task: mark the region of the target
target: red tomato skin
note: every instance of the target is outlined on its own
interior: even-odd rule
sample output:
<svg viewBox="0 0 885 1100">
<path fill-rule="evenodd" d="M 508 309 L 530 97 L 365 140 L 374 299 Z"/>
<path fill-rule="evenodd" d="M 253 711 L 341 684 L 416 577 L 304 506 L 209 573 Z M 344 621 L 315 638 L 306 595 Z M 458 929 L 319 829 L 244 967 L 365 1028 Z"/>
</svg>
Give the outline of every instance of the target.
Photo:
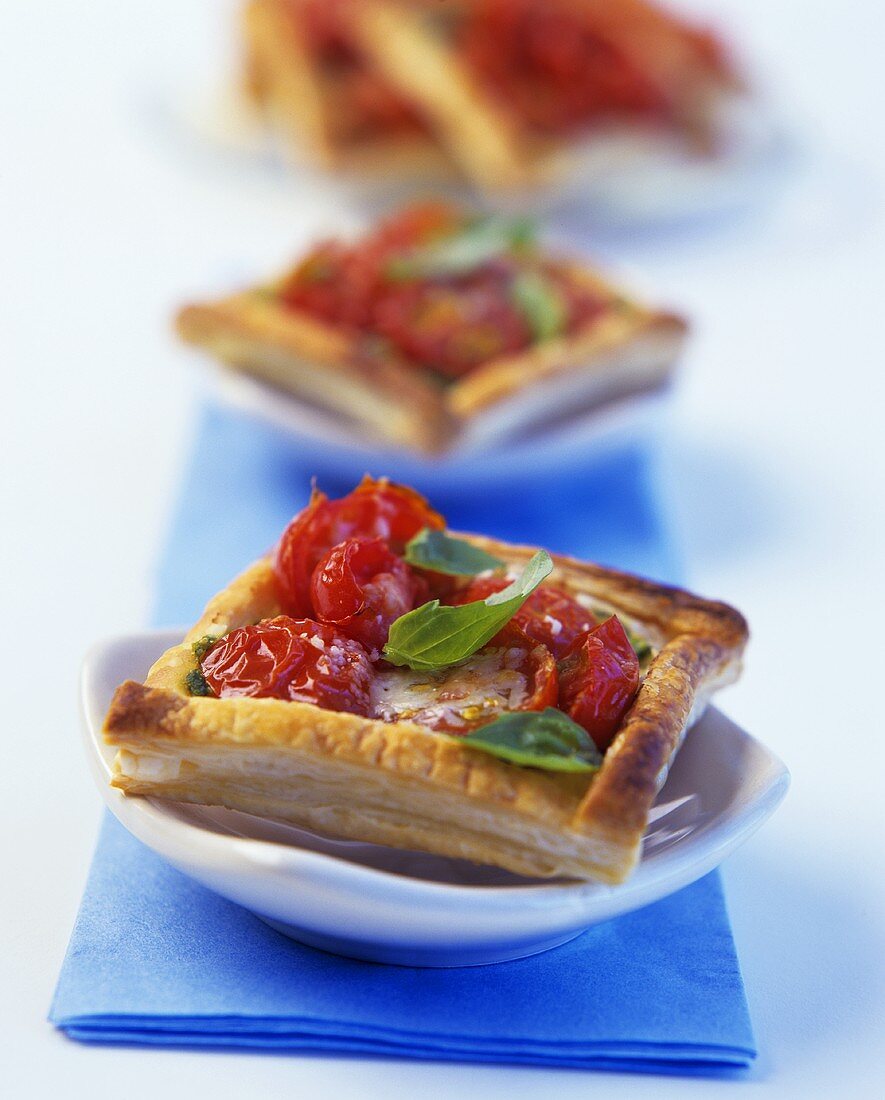
<svg viewBox="0 0 885 1100">
<path fill-rule="evenodd" d="M 425 527 L 442 530 L 446 527 L 444 518 L 432 509 L 426 499 L 411 488 L 394 483 L 385 478 L 375 480 L 367 475 L 356 489 L 342 499 L 333 502 L 332 546 L 349 537 L 377 537 L 383 539 L 394 553 L 402 555 L 409 540 Z"/>
<path fill-rule="evenodd" d="M 613 615 L 590 632 L 576 639 L 559 664 L 559 707 L 588 732 L 602 753 L 608 748 L 634 699 L 639 685 L 639 662 L 620 621 Z"/>
<path fill-rule="evenodd" d="M 322 558 L 313 571 L 311 583 L 311 598 L 315 615 L 320 621 L 334 623 L 342 633 L 358 641 L 376 658 L 386 643 L 391 623 L 414 607 L 417 585 L 408 565 L 391 551 L 382 539 L 351 538 L 335 546 Z"/>
<path fill-rule="evenodd" d="M 418 607 L 433 599 L 439 599 L 441 603 L 447 603 L 457 584 L 457 578 L 453 576 L 419 568 L 412 567 L 416 588 L 414 607 Z"/>
<path fill-rule="evenodd" d="M 277 591 L 284 610 L 292 615 L 302 617 L 311 615 L 310 580 L 314 566 L 325 548 L 324 532 L 329 522 L 330 502 L 324 493 L 314 489 L 309 503 L 287 526 L 273 553 L 272 562 Z"/>
<path fill-rule="evenodd" d="M 535 590 L 511 621 L 536 643 L 544 644 L 558 661 L 562 658 L 577 638 L 594 628 L 597 623 L 592 613 L 563 591 L 551 585 L 543 584 Z M 474 580 L 467 587 L 448 599 L 449 603 L 460 604 L 485 598 L 495 592 L 502 590 L 509 583 L 503 578 L 495 576 Z"/>
<path fill-rule="evenodd" d="M 368 716 L 371 710 L 371 690 L 374 672 L 367 653 L 358 642 L 345 636 L 333 626 L 308 620 L 280 616 L 231 631 L 207 652 L 200 663 L 203 675 L 215 695 L 221 698 L 236 697 L 272 698 L 309 703 L 328 709 Z"/>
<path fill-rule="evenodd" d="M 385 348 L 413 367 L 430 369 L 445 377 L 456 378 L 493 359 L 532 347 L 536 338 L 528 318 L 513 298 L 514 279 L 523 271 L 527 262 L 555 288 L 565 308 L 565 331 L 573 333 L 593 323 L 609 306 L 609 297 L 576 278 L 569 265 L 553 259 L 501 255 L 466 273 L 405 277 L 390 275 L 391 262 L 465 227 L 468 217 L 450 205 L 429 203 L 406 207 L 352 246 L 332 239 L 318 244 L 287 277 L 277 293 L 284 307 L 304 311 L 323 322 L 369 337 L 360 352 L 371 361 L 375 352 L 369 350 L 379 338 Z"/>
<path fill-rule="evenodd" d="M 334 546 L 350 538 L 381 538 L 395 554 L 402 554 L 408 541 L 424 527 L 443 529 L 446 521 L 416 491 L 383 479 L 376 480 L 367 476 L 351 493 L 337 500 L 330 500 L 322 493 L 315 490 L 307 507 L 292 520 L 284 532 L 273 554 L 273 566 L 278 593 L 284 612 L 303 617 L 312 615 L 311 581 L 314 570 L 321 558 Z"/>
<path fill-rule="evenodd" d="M 304 310 L 326 322 L 356 330 L 373 331 L 373 321 L 376 304 L 390 286 L 386 271 L 391 259 L 454 231 L 463 223 L 464 217 L 456 208 L 446 203 L 428 202 L 408 206 L 380 224 L 371 234 L 352 246 L 333 241 L 322 242 L 290 274 L 279 292 L 282 302 L 291 308 Z"/>
<path fill-rule="evenodd" d="M 481 577 L 471 580 L 467 585 L 451 595 L 445 602 L 450 605 L 460 605 L 484 599 L 488 596 L 505 588 L 509 582 L 505 578 L 495 575 L 485 577 Z"/>
<path fill-rule="evenodd" d="M 567 133 L 585 127 L 616 112 L 656 118 L 667 117 L 670 102 L 662 89 L 628 56 L 618 39 L 632 35 L 628 12 L 620 22 L 606 16 L 606 5 L 567 8 L 540 0 L 482 0 L 472 6 L 459 39 L 464 59 L 493 95 L 504 100 L 531 127 L 542 133 Z"/>
</svg>

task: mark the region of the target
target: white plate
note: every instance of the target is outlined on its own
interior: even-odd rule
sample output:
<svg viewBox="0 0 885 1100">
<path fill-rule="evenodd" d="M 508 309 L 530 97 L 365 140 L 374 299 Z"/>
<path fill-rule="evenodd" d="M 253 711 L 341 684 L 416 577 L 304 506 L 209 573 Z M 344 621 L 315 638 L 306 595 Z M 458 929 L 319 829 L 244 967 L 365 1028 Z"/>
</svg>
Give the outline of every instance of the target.
<svg viewBox="0 0 885 1100">
<path fill-rule="evenodd" d="M 163 650 L 180 640 L 181 632 L 147 632 L 111 640 L 93 649 L 85 661 L 82 679 L 82 708 L 87 751 L 97 783 L 109 808 L 131 833 L 180 870 L 221 895 L 248 908 L 278 930 L 312 946 L 353 957 L 405 965 L 448 966 L 485 964 L 527 956 L 564 943 L 593 925 L 654 902 L 703 876 L 759 827 L 785 796 L 789 780 L 787 769 L 775 755 L 712 708 L 687 737 L 653 809 L 640 864 L 628 882 L 616 887 L 586 883 L 527 880 L 490 867 L 363 843 L 333 840 L 277 822 L 221 809 L 126 796 L 108 785 L 114 751 L 102 742 L 100 728 L 115 686 L 127 678 L 140 679 Z"/>
<path fill-rule="evenodd" d="M 354 430 L 349 432 L 342 421 L 250 376 L 221 367 L 208 366 L 223 400 L 231 407 L 276 429 L 309 452 L 311 473 L 323 480 L 323 474 L 353 485 L 367 472 L 384 474 L 430 495 L 476 489 L 480 485 L 533 480 L 555 474 L 561 477 L 564 470 L 587 467 L 623 449 L 653 445 L 665 429 L 671 391 L 669 386 L 620 399 L 501 444 L 465 446 L 440 457 L 429 457 L 363 438 Z"/>
<path fill-rule="evenodd" d="M 550 213 L 580 213 L 589 224 L 619 230 L 722 215 L 771 199 L 795 161 L 796 147 L 790 130 L 766 99 L 736 96 L 721 117 L 721 149 L 717 157 L 688 153 L 683 144 L 666 136 L 601 135 L 572 149 L 569 169 L 545 190 L 487 200 L 499 206 Z M 416 191 L 446 193 L 460 201 L 482 202 L 484 198 L 459 179 L 395 178 L 364 173 L 327 172 L 299 158 L 242 95 L 237 84 L 216 77 L 225 64 L 215 58 L 211 75 L 190 72 L 181 80 L 170 79 L 159 98 L 169 141 L 225 160 L 240 180 L 246 167 L 256 170 L 281 193 L 334 191 L 337 196 L 373 211 Z"/>
</svg>

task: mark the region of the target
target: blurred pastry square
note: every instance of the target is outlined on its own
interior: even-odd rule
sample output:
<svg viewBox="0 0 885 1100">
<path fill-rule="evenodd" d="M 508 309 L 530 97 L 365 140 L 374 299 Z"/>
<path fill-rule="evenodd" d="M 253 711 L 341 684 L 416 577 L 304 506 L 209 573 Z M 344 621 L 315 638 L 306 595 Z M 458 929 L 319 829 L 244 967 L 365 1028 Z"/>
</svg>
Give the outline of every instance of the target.
<svg viewBox="0 0 885 1100">
<path fill-rule="evenodd" d="M 188 304 L 177 314 L 177 330 L 186 341 L 212 353 L 222 364 L 260 379 L 312 407 L 329 412 L 360 437 L 430 454 L 481 441 L 508 439 L 625 398 L 664 387 L 672 375 L 687 332 L 687 323 L 674 313 L 647 305 L 615 286 L 585 262 L 558 253 L 540 243 L 527 219 L 495 214 L 476 214 L 446 203 L 428 202 L 403 208 L 356 241 L 329 240 L 319 244 L 282 276 L 214 302 Z"/>
</svg>

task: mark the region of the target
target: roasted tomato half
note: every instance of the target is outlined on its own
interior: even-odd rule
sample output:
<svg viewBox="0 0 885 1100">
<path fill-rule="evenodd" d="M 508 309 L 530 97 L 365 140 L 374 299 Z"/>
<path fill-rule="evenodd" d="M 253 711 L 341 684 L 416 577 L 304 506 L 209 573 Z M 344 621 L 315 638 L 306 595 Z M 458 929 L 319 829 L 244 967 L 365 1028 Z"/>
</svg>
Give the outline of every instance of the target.
<svg viewBox="0 0 885 1100">
<path fill-rule="evenodd" d="M 444 518 L 431 509 L 426 500 L 415 491 L 383 479 L 376 480 L 367 476 L 355 490 L 339 500 L 329 500 L 323 493 L 315 491 L 308 506 L 293 519 L 283 534 L 274 554 L 273 565 L 279 594 L 284 610 L 295 615 L 311 615 L 311 581 L 315 567 L 331 548 L 351 538 L 382 539 L 394 554 L 402 554 L 407 542 L 424 527 L 444 529 Z"/>
<path fill-rule="evenodd" d="M 375 716 L 387 721 L 413 720 L 429 728 L 456 735 L 465 734 L 492 721 L 506 711 L 540 710 L 558 703 L 558 678 L 556 664 L 551 654 L 544 646 L 535 644 L 516 628 L 511 628 L 506 643 L 487 646 L 472 657 L 469 663 L 426 674 L 416 683 L 414 673 L 400 669 L 378 670 L 375 683 Z"/>
<path fill-rule="evenodd" d="M 322 558 L 313 571 L 311 586 L 311 599 L 316 617 L 324 622 L 334 623 L 340 631 L 363 644 L 373 657 L 377 657 L 386 642 L 392 622 L 413 608 L 418 585 L 409 566 L 389 549 L 382 539 L 352 538 L 336 545 Z"/>
<path fill-rule="evenodd" d="M 605 751 L 613 739 L 635 697 L 639 684 L 639 662 L 622 625 L 615 615 L 582 637 L 578 637 L 559 664 L 559 707 L 590 734 L 600 751 Z"/>
<path fill-rule="evenodd" d="M 514 302 L 511 287 L 514 273 L 505 265 L 500 271 L 492 264 L 469 275 L 444 281 L 414 280 L 387 287 L 374 309 L 374 329 L 393 343 L 410 361 L 427 366 L 450 378 L 459 378 L 479 365 L 501 356 L 515 353 L 531 345 L 533 338 L 528 319 Z"/>
<path fill-rule="evenodd" d="M 538 586 L 511 621 L 535 642 L 545 645 L 557 660 L 564 656 L 577 637 L 595 628 L 596 621 L 592 613 L 563 591 L 551 585 Z M 461 604 L 484 599 L 493 593 L 502 590 L 508 583 L 506 579 L 496 576 L 476 579 L 448 600 L 452 604 Z"/>
<path fill-rule="evenodd" d="M 201 666 L 204 677 L 215 695 L 222 698 L 239 696 L 266 697 L 309 703 L 331 710 L 368 715 L 371 708 L 371 691 L 374 673 L 369 657 L 360 643 L 346 636 L 333 626 L 308 620 L 279 616 L 254 625 L 233 630 L 213 646 L 202 658 Z"/>
<path fill-rule="evenodd" d="M 428 202 L 409 206 L 383 222 L 371 233 L 352 246 L 333 240 L 318 245 L 290 274 L 279 291 L 282 302 L 289 307 L 306 311 L 323 321 L 357 330 L 373 331 L 376 307 L 391 287 L 386 273 L 391 260 L 405 252 L 432 242 L 455 231 L 463 224 L 464 216 L 449 204 Z"/>
<path fill-rule="evenodd" d="M 481 0 L 471 6 L 461 31 L 460 46 L 465 60 L 495 97 L 505 102 L 531 127 L 542 133 L 572 132 L 616 113 L 655 117 L 667 115 L 668 101 L 663 91 L 631 56 L 629 45 L 633 37 L 640 41 L 649 33 L 641 21 L 634 26 L 630 11 L 620 11 L 622 5 L 562 5 L 543 0 Z"/>
</svg>

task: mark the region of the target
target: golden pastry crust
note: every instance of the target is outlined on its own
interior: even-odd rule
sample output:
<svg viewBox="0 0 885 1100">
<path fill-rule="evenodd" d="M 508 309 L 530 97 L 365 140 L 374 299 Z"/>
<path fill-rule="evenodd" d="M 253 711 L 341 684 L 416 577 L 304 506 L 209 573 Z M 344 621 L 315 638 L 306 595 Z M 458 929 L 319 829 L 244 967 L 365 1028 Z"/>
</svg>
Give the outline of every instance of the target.
<svg viewBox="0 0 885 1100">
<path fill-rule="evenodd" d="M 243 35 L 246 52 L 244 90 L 285 137 L 295 158 L 304 153 L 322 166 L 358 174 L 392 175 L 419 180 L 445 180 L 455 174 L 452 163 L 432 137 L 421 133 L 367 134 L 356 137 L 340 131 L 340 92 L 335 74 L 326 72 L 310 50 L 299 15 L 299 0 L 250 0 L 243 13 Z"/>
<path fill-rule="evenodd" d="M 126 793 L 213 804 L 273 817 L 334 835 L 488 863 L 525 875 L 585 878 L 613 883 L 625 880 L 636 863 L 649 810 L 690 721 L 697 717 L 713 690 L 736 679 L 748 631 L 741 615 L 730 607 L 626 574 L 555 555 L 551 582 L 612 609 L 643 631 L 657 650 L 633 704 L 598 773 L 592 776 L 550 773 L 506 763 L 410 721 L 385 722 L 274 699 L 191 697 L 184 680 L 195 665 L 192 643 L 280 613 L 269 559 L 257 562 L 214 598 L 182 643 L 163 654 L 142 684 L 127 681 L 116 692 L 103 729 L 108 742 L 118 747 L 112 784 Z M 534 550 L 473 536 L 462 536 L 518 568 Z"/>
<path fill-rule="evenodd" d="M 185 306 L 176 317 L 176 330 L 184 340 L 207 350 L 228 366 L 258 378 L 312 406 L 318 406 L 352 422 L 364 434 L 428 453 L 442 450 L 455 434 L 456 426 L 439 387 L 425 373 L 396 362 L 393 358 L 361 355 L 358 339 L 301 311 L 287 308 L 266 294 L 245 292 L 217 302 Z"/>
<path fill-rule="evenodd" d="M 437 139 L 471 180 L 487 191 L 521 191 L 539 185 L 552 175 L 552 164 L 524 134 L 515 118 L 489 101 L 476 80 L 462 64 L 446 39 L 428 29 L 425 13 L 414 5 L 371 0 L 353 7 L 351 31 L 363 52 L 406 99 L 419 105 L 424 116 L 432 121 Z"/>
<path fill-rule="evenodd" d="M 430 373 L 386 353 L 382 356 L 365 354 L 365 340 L 278 302 L 270 289 L 247 291 L 213 303 L 185 305 L 176 317 L 176 329 L 183 340 L 207 350 L 228 366 L 257 377 L 307 403 L 347 418 L 357 431 L 384 442 L 430 454 L 443 452 L 483 433 L 500 438 L 640 392 L 665 386 L 672 373 L 689 329 L 684 319 L 672 313 L 651 309 L 620 294 L 593 271 L 572 264 L 570 274 L 609 296 L 610 309 L 581 332 L 540 343 L 518 354 L 494 358 L 450 384 L 442 385 Z"/>
</svg>

